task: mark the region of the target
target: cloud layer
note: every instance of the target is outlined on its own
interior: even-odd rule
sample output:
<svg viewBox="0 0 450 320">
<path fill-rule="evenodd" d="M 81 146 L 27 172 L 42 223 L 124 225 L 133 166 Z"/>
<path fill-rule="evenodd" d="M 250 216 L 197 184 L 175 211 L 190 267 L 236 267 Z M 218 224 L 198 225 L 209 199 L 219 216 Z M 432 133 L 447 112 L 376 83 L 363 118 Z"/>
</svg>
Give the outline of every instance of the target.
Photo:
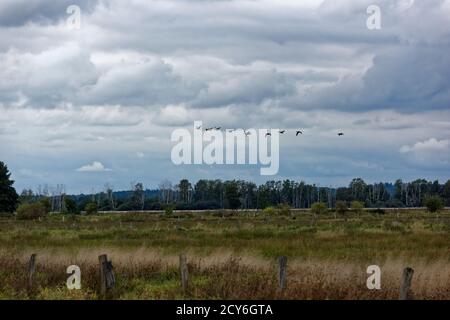
<svg viewBox="0 0 450 320">
<path fill-rule="evenodd" d="M 191 126 L 194 120 L 231 128 L 239 127 L 304 129 L 306 133 L 302 141 L 287 138 L 282 143 L 280 177 L 305 178 L 327 184 L 341 184 L 355 174 L 371 180 L 419 177 L 449 179 L 449 157 L 424 157 L 433 151 L 442 152 L 425 146 L 448 144 L 450 129 L 450 0 L 414 1 L 378 1 L 382 14 L 382 30 L 371 31 L 366 28 L 366 8 L 372 1 L 327 0 L 293 1 L 236 1 L 206 0 L 130 1 L 108 0 L 60 1 L 40 0 L 35 2 L 7 0 L 0 5 L 0 130 L 1 156 L 13 169 L 19 187 L 32 186 L 42 183 L 66 183 L 69 190 L 80 191 L 111 181 L 117 188 L 128 187 L 128 180 L 140 180 L 153 187 L 166 176 L 174 181 L 185 176 L 194 179 L 207 175 L 227 178 L 241 176 L 258 181 L 257 170 L 245 168 L 175 168 L 170 161 L 170 131 L 179 126 Z M 82 13 L 80 30 L 68 29 L 66 7 L 71 4 L 79 5 Z M 105 181 L 98 182 L 78 170 L 87 164 L 112 170 L 103 173 Z M 346 130 L 345 141 L 334 141 L 335 131 Z"/>
</svg>

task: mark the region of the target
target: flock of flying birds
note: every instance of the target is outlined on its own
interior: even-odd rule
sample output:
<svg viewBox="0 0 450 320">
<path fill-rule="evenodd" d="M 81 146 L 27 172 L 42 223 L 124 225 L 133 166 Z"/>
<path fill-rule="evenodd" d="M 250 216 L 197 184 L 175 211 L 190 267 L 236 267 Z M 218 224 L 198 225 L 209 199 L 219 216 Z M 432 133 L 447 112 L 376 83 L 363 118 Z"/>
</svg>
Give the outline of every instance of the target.
<svg viewBox="0 0 450 320">
<path fill-rule="evenodd" d="M 209 128 L 205 128 L 205 131 L 219 130 L 223 129 L 220 127 L 207 127 Z M 296 136 L 302 135 L 304 131 L 300 130 L 296 130 Z M 240 129 L 243 130 L 246 136 L 248 136 L 252 133 L 251 132 L 244 129 Z M 280 135 L 281 134 L 284 134 L 288 131 L 286 130 L 279 130 Z M 232 132 L 237 130 L 239 129 L 228 129 L 228 132 Z M 341 136 L 345 135 L 344 134 L 343 132 L 340 132 L 336 135 Z M 202 130 L 202 126 L 199 126 L 195 128 L 198 130 Z M 272 133 L 267 132 L 265 136 L 267 137 L 272 135 L 270 134 Z"/>
</svg>

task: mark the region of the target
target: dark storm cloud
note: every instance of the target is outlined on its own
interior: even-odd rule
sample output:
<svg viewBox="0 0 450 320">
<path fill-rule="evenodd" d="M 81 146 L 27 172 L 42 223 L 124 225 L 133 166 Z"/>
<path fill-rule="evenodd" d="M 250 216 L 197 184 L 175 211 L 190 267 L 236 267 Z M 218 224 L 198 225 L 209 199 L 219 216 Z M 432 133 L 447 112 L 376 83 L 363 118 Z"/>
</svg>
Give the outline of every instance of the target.
<svg viewBox="0 0 450 320">
<path fill-rule="evenodd" d="M 300 138 L 287 134 L 282 141 L 280 174 L 286 177 L 309 177 L 319 183 L 345 183 L 356 174 L 375 180 L 417 176 L 435 166 L 435 173 L 447 178 L 449 170 L 448 151 L 450 132 L 450 0 L 381 0 L 376 2 L 382 10 L 382 30 L 371 31 L 366 28 L 367 8 L 373 0 L 325 0 L 250 0 L 230 1 L 196 0 L 134 1 L 111 0 L 93 1 L 7 0 L 0 3 L 0 145 L 14 172 L 28 172 L 26 183 L 42 184 L 38 177 L 50 172 L 48 182 L 65 178 L 72 189 L 105 182 L 84 175 L 75 169 L 97 162 L 113 170 L 99 173 L 120 184 L 131 179 L 159 180 L 168 175 L 183 175 L 190 170 L 171 167 L 169 136 L 174 127 L 191 127 L 194 120 L 202 120 L 205 126 L 277 128 L 286 128 L 290 133 L 301 127 L 306 133 Z M 81 29 L 71 31 L 66 24 L 66 7 L 73 4 L 81 6 Z M 249 179 L 254 178 L 250 170 L 232 168 L 215 172 L 225 178 L 248 174 Z M 199 178 L 216 174 L 208 168 L 189 176 Z M 437 157 L 424 157 L 428 150 L 437 150 Z M 345 131 L 344 139 L 337 139 L 336 132 Z"/>
<path fill-rule="evenodd" d="M 29 29 L 29 39 L 34 51 L 25 52 L 26 41 L 16 43 L 23 49 L 14 51 L 16 40 L 6 32 L 4 38 L 13 42 L 0 58 L 4 78 L 12 77 L 13 81 L 0 82 L 0 102 L 4 105 L 19 104 L 41 107 L 56 107 L 61 104 L 86 105 L 161 106 L 180 103 L 193 108 L 259 105 L 269 102 L 295 109 L 313 110 L 320 109 L 353 110 L 358 111 L 382 109 L 406 110 L 445 109 L 449 103 L 450 73 L 450 60 L 446 53 L 450 48 L 448 5 L 444 0 L 433 0 L 434 7 L 426 7 L 422 1 L 417 1 L 410 7 L 405 7 L 404 1 L 380 1 L 383 22 L 381 31 L 369 31 L 366 27 L 366 9 L 371 1 L 313 1 L 310 7 L 302 7 L 294 2 L 284 1 L 278 6 L 268 1 L 136 1 L 130 3 L 114 0 L 100 2 L 84 1 L 77 3 L 82 7 L 83 25 L 79 32 L 70 34 L 60 28 L 54 31 L 54 43 L 48 42 L 49 34 L 46 28 Z M 27 7 L 26 2 L 11 2 L 4 3 L 4 15 L 15 17 L 18 22 L 30 19 L 22 17 L 60 17 L 57 12 L 65 13 L 66 1 L 54 5 L 46 0 Z M 99 52 L 113 53 L 122 51 L 138 53 L 142 57 L 117 60 L 107 66 L 96 64 L 92 57 Z M 46 39 L 40 51 L 32 41 L 35 37 Z"/>
</svg>

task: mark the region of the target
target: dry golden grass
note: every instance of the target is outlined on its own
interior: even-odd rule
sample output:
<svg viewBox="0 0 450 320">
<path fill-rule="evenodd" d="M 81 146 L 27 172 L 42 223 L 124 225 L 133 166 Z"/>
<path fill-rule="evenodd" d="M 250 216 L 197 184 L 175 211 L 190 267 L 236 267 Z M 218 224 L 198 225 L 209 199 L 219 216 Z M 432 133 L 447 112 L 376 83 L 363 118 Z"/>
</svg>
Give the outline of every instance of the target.
<svg viewBox="0 0 450 320">
<path fill-rule="evenodd" d="M 117 281 L 113 298 L 120 299 L 392 299 L 398 299 L 401 271 L 408 266 L 415 270 L 412 285 L 414 299 L 450 299 L 450 214 L 447 210 L 438 216 L 419 211 L 407 212 L 396 213 L 376 214 L 366 213 L 362 216 L 348 215 L 335 219 L 331 214 L 312 219 L 310 214 L 302 212 L 286 216 L 270 216 L 241 213 L 225 217 L 212 213 L 163 216 L 145 213 L 63 217 L 59 215 L 50 216 L 40 221 L 18 221 L 12 218 L 0 219 L 0 299 L 97 299 L 98 276 L 98 255 L 106 253 L 113 263 Z M 188 294 L 181 292 L 178 255 L 183 252 L 188 256 L 190 279 L 190 290 Z M 66 268 L 73 264 L 78 265 L 82 272 L 82 290 L 69 291 L 65 285 L 67 277 Z M 280 294 L 278 286 L 276 258 L 282 254 L 288 257 L 288 281 L 286 290 Z M 368 290 L 366 268 L 374 263 L 382 269 L 381 290 Z M 27 290 L 27 263 L 31 253 L 37 253 L 36 287 L 31 291 Z"/>
<path fill-rule="evenodd" d="M 215 253 L 207 257 L 188 255 L 190 278 L 190 291 L 187 296 L 182 293 L 180 285 L 178 267 L 178 255 L 162 255 L 157 252 L 143 248 L 135 251 L 107 250 L 109 258 L 113 261 L 117 282 L 114 299 L 181 299 L 185 298 L 202 299 L 398 299 L 400 279 L 403 267 L 410 266 L 415 270 L 412 285 L 413 299 L 450 299 L 450 271 L 447 261 L 436 261 L 432 263 L 418 260 L 389 259 L 378 263 L 382 271 L 382 290 L 368 290 L 366 286 L 367 275 L 366 270 L 368 265 L 347 261 L 289 259 L 288 264 L 288 280 L 286 290 L 280 294 L 278 289 L 276 261 L 254 256 L 238 257 L 226 252 Z M 96 291 L 98 284 L 98 255 L 104 251 L 82 249 L 73 256 L 62 252 L 38 252 L 38 259 L 36 284 L 37 288 L 32 292 L 27 292 L 26 269 L 29 253 L 13 254 L 2 252 L 0 258 L 1 279 L 3 286 L 0 297 L 4 298 L 35 299 L 64 299 L 68 298 L 87 299 L 97 299 Z M 80 266 L 82 273 L 82 291 L 70 291 L 65 288 L 66 275 L 65 270 L 71 263 Z"/>
</svg>

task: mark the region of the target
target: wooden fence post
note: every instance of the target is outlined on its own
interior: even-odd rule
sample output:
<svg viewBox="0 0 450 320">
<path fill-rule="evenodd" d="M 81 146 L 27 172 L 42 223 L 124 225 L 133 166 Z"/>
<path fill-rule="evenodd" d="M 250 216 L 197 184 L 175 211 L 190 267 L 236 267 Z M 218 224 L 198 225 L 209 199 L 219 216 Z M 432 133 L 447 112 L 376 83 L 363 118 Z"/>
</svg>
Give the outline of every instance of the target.
<svg viewBox="0 0 450 320">
<path fill-rule="evenodd" d="M 100 294 L 103 298 L 107 297 L 108 293 L 111 292 L 115 285 L 115 278 L 113 270 L 112 262 L 107 260 L 107 256 L 108 255 L 104 254 L 98 257 L 99 261 L 100 279 Z"/>
<path fill-rule="evenodd" d="M 29 290 L 32 290 L 33 286 L 35 270 L 36 270 L 36 254 L 32 254 L 29 261 L 28 268 L 28 284 Z"/>
<path fill-rule="evenodd" d="M 181 281 L 181 285 L 184 293 L 186 294 L 188 290 L 188 273 L 187 260 L 185 254 L 180 254 L 179 259 L 180 267 Z"/>
<path fill-rule="evenodd" d="M 286 256 L 282 256 L 278 258 L 279 272 L 279 287 L 280 291 L 283 291 L 285 289 L 286 285 L 286 276 L 287 262 L 287 258 Z"/>
<path fill-rule="evenodd" d="M 403 270 L 403 272 L 401 282 L 399 300 L 407 300 L 411 299 L 410 291 L 411 283 L 414 271 L 412 268 L 408 267 Z"/>
</svg>

